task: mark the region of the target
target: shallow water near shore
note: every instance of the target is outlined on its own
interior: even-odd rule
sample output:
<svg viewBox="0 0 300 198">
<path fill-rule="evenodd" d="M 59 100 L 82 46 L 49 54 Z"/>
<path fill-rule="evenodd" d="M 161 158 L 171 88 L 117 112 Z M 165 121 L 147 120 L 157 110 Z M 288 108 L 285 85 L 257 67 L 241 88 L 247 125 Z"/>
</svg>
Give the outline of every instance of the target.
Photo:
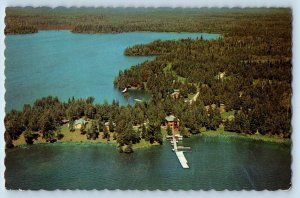
<svg viewBox="0 0 300 198">
<path fill-rule="evenodd" d="M 207 190 L 211 189 L 222 190 L 226 189 L 233 190 L 251 189 L 258 190 L 268 189 L 269 190 L 286 189 L 290 187 L 291 174 L 290 163 L 291 165 L 290 146 L 285 145 L 242 140 L 224 141 L 220 138 L 198 136 L 183 140 L 183 145 L 192 147 L 192 151 L 185 153 L 191 169 L 183 169 L 175 155 L 171 150 L 170 142 L 164 142 L 164 145 L 139 150 L 132 154 L 126 154 L 118 153 L 115 145 L 101 144 L 43 144 L 7 150 L 7 156 L 5 160 L 6 169 L 5 176 L 7 189 L 44 189 L 48 190 L 59 189 L 137 189 L 164 190 L 171 189 L 175 190 L 182 189 Z"/>
<path fill-rule="evenodd" d="M 95 97 L 95 102 L 102 103 L 106 101 L 110 103 L 113 99 L 117 99 L 122 105 L 133 104 L 135 98 L 145 100 L 151 97 L 144 92 L 136 91 L 129 92 L 131 97 L 127 100 L 123 97 L 121 91 L 114 88 L 113 81 L 120 71 L 142 62 L 156 58 L 154 57 L 131 57 L 123 55 L 125 48 L 138 44 L 148 43 L 158 39 L 165 40 L 170 40 L 188 38 L 196 39 L 202 37 L 205 39 L 215 39 L 219 37 L 219 34 L 193 33 L 173 33 L 137 32 L 114 34 L 76 34 L 69 31 L 40 31 L 39 33 L 23 35 L 10 35 L 6 36 L 5 41 L 6 48 L 5 53 L 5 74 L 6 78 L 5 83 L 6 92 L 5 96 L 6 104 L 6 113 L 12 109 L 22 109 L 24 104 L 32 104 L 36 99 L 50 95 L 55 96 L 64 101 L 71 97 L 80 98 Z"/>
</svg>

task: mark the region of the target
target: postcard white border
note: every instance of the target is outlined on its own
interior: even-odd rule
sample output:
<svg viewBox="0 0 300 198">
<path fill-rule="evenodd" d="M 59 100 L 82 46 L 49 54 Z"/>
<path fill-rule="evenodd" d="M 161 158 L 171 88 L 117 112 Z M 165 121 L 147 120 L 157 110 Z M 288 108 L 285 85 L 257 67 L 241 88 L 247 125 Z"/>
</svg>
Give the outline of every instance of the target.
<svg viewBox="0 0 300 198">
<path fill-rule="evenodd" d="M 300 48 L 300 1 L 294 0 L 205 0 L 125 0 L 104 0 L 100 1 L 92 0 L 66 0 L 62 1 L 58 0 L 2 0 L 0 3 L 0 14 L 1 18 L 0 23 L 1 30 L 0 39 L 0 96 L 0 130 L 2 133 L 0 140 L 0 146 L 1 150 L 0 155 L 2 162 L 0 166 L 0 193 L 1 197 L 20 197 L 24 198 L 35 197 L 70 197 L 74 198 L 81 197 L 118 197 L 127 198 L 140 197 L 149 198 L 165 196 L 174 198 L 187 196 L 192 197 L 198 197 L 202 196 L 209 197 L 220 197 L 224 198 L 231 197 L 264 197 L 268 198 L 285 197 L 298 197 L 300 194 L 300 143 L 299 145 L 300 137 L 300 77 Z M 293 115 L 292 121 L 293 129 L 293 145 L 292 150 L 293 154 L 292 167 L 292 188 L 287 191 L 220 191 L 153 191 L 89 191 L 7 191 L 4 186 L 4 159 L 5 155 L 3 134 L 4 130 L 4 108 L 5 104 L 4 97 L 5 92 L 4 83 L 5 78 L 4 73 L 4 60 L 5 62 L 4 51 L 5 47 L 4 42 L 4 27 L 5 7 L 8 6 L 34 6 L 32 7 L 45 6 L 53 7 L 62 6 L 69 7 L 73 6 L 82 7 L 80 6 L 93 7 L 98 6 L 109 7 L 198 7 L 291 7 L 293 10 L 293 93 L 292 101 Z"/>
</svg>

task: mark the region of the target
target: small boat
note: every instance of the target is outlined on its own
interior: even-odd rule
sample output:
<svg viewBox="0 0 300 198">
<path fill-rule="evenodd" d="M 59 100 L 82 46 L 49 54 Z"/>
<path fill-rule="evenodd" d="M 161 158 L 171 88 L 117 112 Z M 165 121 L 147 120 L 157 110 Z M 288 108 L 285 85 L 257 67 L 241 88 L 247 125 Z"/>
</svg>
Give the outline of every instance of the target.
<svg viewBox="0 0 300 198">
<path fill-rule="evenodd" d="M 127 90 L 127 88 L 124 88 L 122 91 L 122 93 L 125 93 Z"/>
<path fill-rule="evenodd" d="M 142 100 L 138 99 L 133 99 L 137 102 L 144 102 Z"/>
</svg>

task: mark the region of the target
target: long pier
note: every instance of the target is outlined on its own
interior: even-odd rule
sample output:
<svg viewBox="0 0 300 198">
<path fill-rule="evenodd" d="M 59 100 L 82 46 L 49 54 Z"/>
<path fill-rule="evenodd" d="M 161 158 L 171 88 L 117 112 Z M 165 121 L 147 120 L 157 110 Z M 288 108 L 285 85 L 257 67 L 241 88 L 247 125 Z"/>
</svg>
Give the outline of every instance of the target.
<svg viewBox="0 0 300 198">
<path fill-rule="evenodd" d="M 181 165 L 184 169 L 188 169 L 189 168 L 187 159 L 185 157 L 183 153 L 185 149 L 190 149 L 190 147 L 177 146 L 177 141 L 178 143 L 177 139 L 182 140 L 182 136 L 178 135 L 175 134 L 174 129 L 173 131 L 173 135 L 171 136 L 167 136 L 167 139 L 168 137 L 171 141 L 171 144 L 173 144 L 173 149 L 172 149 L 175 153 Z"/>
<path fill-rule="evenodd" d="M 177 151 L 175 152 L 183 168 L 189 168 L 188 163 L 188 162 L 185 157 L 183 153 L 183 151 Z"/>
</svg>

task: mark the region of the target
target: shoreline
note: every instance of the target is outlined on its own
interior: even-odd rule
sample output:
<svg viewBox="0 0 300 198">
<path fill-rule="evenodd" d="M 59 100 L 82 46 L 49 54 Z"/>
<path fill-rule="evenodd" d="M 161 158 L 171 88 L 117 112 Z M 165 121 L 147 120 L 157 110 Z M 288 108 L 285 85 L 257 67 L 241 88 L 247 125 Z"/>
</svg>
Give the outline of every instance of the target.
<svg viewBox="0 0 300 198">
<path fill-rule="evenodd" d="M 240 139 L 248 140 L 253 141 L 271 143 L 278 144 L 291 145 L 293 140 L 284 138 L 277 136 L 272 136 L 257 134 L 251 134 L 253 135 L 245 134 L 240 134 L 232 132 L 218 130 L 216 131 L 207 131 L 199 133 L 200 134 L 193 135 L 189 138 L 198 137 L 202 137 L 223 138 L 229 138 L 229 140 Z M 16 144 L 17 139 L 14 142 L 14 148 L 23 148 L 28 146 L 37 145 L 47 144 L 49 145 L 54 144 L 52 145 L 59 144 L 64 144 L 97 145 L 109 145 L 113 146 L 113 145 L 117 147 L 118 144 L 113 140 L 114 141 L 106 141 L 101 138 L 100 139 L 94 140 L 85 140 L 77 141 L 61 140 L 57 140 L 59 141 L 53 143 L 41 141 L 35 142 L 31 145 L 27 144 L 24 142 L 20 142 Z M 143 139 L 139 142 L 141 143 L 133 144 L 133 150 L 136 150 L 149 148 L 153 146 L 160 146 L 158 145 L 160 144 L 156 143 L 151 144 Z M 164 136 L 163 141 L 165 143 L 167 142 Z"/>
<path fill-rule="evenodd" d="M 62 28 L 62 29 L 51 28 L 49 29 L 39 29 L 35 32 L 9 33 L 5 34 L 7 35 L 20 35 L 33 34 L 42 32 L 53 31 L 65 31 L 76 34 L 85 34 L 89 35 L 98 34 L 113 34 L 132 33 L 169 33 L 188 34 L 213 34 L 221 36 L 219 38 L 226 36 L 224 33 L 218 32 L 213 32 L 203 31 L 205 32 L 199 31 L 190 31 L 192 32 L 186 31 L 147 31 L 149 30 L 141 31 L 143 30 L 137 31 L 127 31 L 115 32 L 111 31 L 99 32 L 91 32 L 87 31 L 85 32 L 73 31 L 73 29 L 66 29 Z"/>
<path fill-rule="evenodd" d="M 114 146 L 112 145 L 117 145 L 116 143 L 112 143 L 108 142 L 107 143 L 103 142 L 94 142 L 88 141 L 84 142 L 72 141 L 60 141 L 52 143 L 48 142 L 39 142 L 29 145 L 31 144 L 25 144 L 27 143 L 15 145 L 14 148 L 24 148 L 36 145 L 69 145 L 67 144 L 72 145 L 72 144 L 75 145 L 109 145 Z"/>
<path fill-rule="evenodd" d="M 288 145 L 292 144 L 292 140 L 291 139 L 283 138 L 279 136 L 274 135 L 268 136 L 270 135 L 252 134 L 241 134 L 233 132 L 225 131 L 221 130 L 218 130 L 214 131 L 209 131 L 203 132 L 200 134 L 199 135 L 203 137 L 208 137 L 223 138 L 238 139 L 250 140 L 253 141 L 271 143 L 280 144 L 284 144 Z"/>
<path fill-rule="evenodd" d="M 58 141 L 53 143 L 47 142 L 36 142 L 32 144 L 22 143 L 14 145 L 15 146 L 11 149 L 16 148 L 24 148 L 29 146 L 38 145 L 54 145 L 58 144 L 63 145 L 63 144 L 68 145 L 66 144 L 83 145 L 107 145 L 116 146 L 116 149 L 118 145 L 115 141 L 109 142 L 100 141 L 94 140 L 88 140 L 86 141 Z M 141 143 L 139 143 L 133 144 L 133 149 L 136 150 L 142 149 L 149 148 L 153 146 L 158 146 L 161 144 L 155 143 L 152 144 L 148 142 L 144 143 L 142 143 L 146 141 L 145 140 L 141 140 Z"/>
<path fill-rule="evenodd" d="M 103 138 L 103 132 L 99 132 L 99 137 L 95 140 L 90 140 L 85 137 L 87 136 L 81 134 L 79 129 L 77 129 L 73 132 L 70 132 L 67 126 L 67 124 L 63 124 L 61 128 L 61 132 L 64 136 L 63 138 L 53 143 L 47 142 L 41 137 L 41 133 L 40 136 L 36 139 L 32 145 L 26 143 L 23 133 L 17 140 L 13 140 L 14 148 L 20 148 L 34 145 L 49 144 L 78 144 L 82 144 L 103 145 L 114 145 L 117 150 L 118 144 L 113 138 L 113 133 L 110 132 L 110 138 L 108 142 L 108 140 Z M 141 139 L 139 143 L 133 144 L 133 150 L 137 150 L 154 146 L 158 145 L 160 145 L 155 143 L 151 144 L 143 139 Z"/>
</svg>

